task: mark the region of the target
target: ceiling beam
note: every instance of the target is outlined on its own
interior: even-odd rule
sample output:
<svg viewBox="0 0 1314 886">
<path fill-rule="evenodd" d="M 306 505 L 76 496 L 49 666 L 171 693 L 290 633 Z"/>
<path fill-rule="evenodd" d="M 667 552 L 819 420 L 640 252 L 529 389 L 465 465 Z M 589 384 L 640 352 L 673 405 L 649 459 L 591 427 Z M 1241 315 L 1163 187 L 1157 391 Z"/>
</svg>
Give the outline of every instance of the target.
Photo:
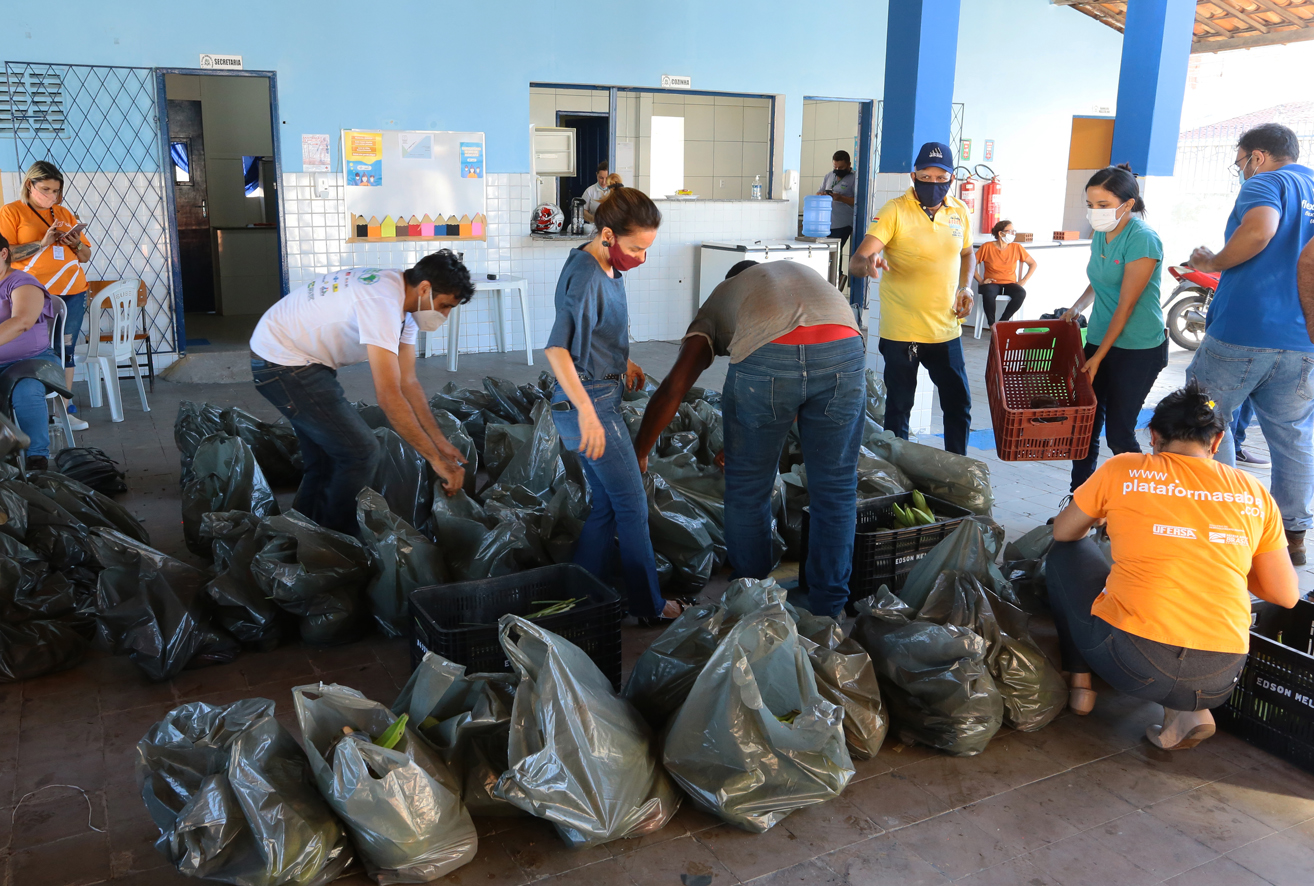
<svg viewBox="0 0 1314 886">
<path fill-rule="evenodd" d="M 1277 31 L 1272 31 L 1266 34 L 1254 34 L 1231 37 L 1221 40 L 1198 38 L 1192 44 L 1192 53 L 1207 53 L 1250 48 L 1268 45 L 1277 45 L 1314 40 L 1314 26 L 1305 28 Z"/>
<path fill-rule="evenodd" d="M 1197 22 L 1201 24 L 1209 31 L 1216 34 L 1225 34 L 1225 31 L 1214 25 L 1211 19 L 1207 18 L 1197 11 L 1195 17 Z"/>
</svg>

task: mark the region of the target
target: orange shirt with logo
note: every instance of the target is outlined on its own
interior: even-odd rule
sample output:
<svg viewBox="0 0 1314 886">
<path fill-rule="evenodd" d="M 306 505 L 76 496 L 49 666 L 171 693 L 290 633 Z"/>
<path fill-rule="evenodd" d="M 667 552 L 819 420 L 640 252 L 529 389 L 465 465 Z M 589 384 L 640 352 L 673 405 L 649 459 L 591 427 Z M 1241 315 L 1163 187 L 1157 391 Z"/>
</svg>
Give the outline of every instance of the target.
<svg viewBox="0 0 1314 886">
<path fill-rule="evenodd" d="M 88 288 L 84 272 L 72 247 L 55 245 L 45 246 L 37 255 L 26 259 L 12 261 L 11 266 L 34 276 L 53 295 L 70 295 L 85 292 Z M 0 207 L 0 234 L 8 240 L 11 246 L 42 241 L 53 220 L 60 231 L 69 231 L 78 224 L 76 216 L 61 204 L 49 210 L 37 209 L 19 200 Z M 84 245 L 91 246 L 84 231 L 78 236 Z"/>
<path fill-rule="evenodd" d="M 1089 517 L 1106 517 L 1114 562 L 1104 590 L 1092 606 L 1091 613 L 1127 633 L 1169 645 L 1214 652 L 1246 653 L 1249 645 L 1250 603 L 1247 581 L 1253 556 L 1287 547 L 1280 514 L 1270 494 L 1258 480 L 1213 460 L 1170 453 L 1123 453 L 1108 460 L 1074 493 L 1073 502 Z"/>
<path fill-rule="evenodd" d="M 983 280 L 991 280 L 995 283 L 1016 283 L 1018 279 L 1017 270 L 1019 262 L 1031 258 L 1024 247 L 1015 242 L 1001 247 L 997 241 L 992 240 L 984 243 L 977 249 L 977 259 L 983 266 L 981 273 Z"/>
</svg>

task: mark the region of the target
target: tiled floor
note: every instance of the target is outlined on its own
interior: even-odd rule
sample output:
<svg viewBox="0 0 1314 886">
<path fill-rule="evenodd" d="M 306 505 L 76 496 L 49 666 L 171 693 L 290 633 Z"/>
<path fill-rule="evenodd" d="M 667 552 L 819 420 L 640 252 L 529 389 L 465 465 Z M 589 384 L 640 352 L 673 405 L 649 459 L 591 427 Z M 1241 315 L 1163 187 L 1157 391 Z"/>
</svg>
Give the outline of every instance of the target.
<svg viewBox="0 0 1314 886">
<path fill-rule="evenodd" d="M 1314 777 L 1222 733 L 1189 753 L 1167 754 L 1150 747 L 1141 737 L 1160 709 L 1105 693 L 1088 719 L 1065 716 L 1035 735 L 1002 732 L 980 757 L 952 758 L 890 740 L 876 759 L 858 765 L 858 776 L 838 800 L 794 814 L 766 835 L 747 835 L 687 806 L 657 836 L 580 852 L 569 851 L 543 822 L 527 819 L 481 821 L 479 857 L 443 881 L 464 886 L 537 882 L 575 886 L 724 886 L 737 883 L 871 886 L 957 883 L 1004 886 L 1133 886 L 1163 882 L 1193 886 L 1314 883 Z M 151 846 L 157 835 L 138 795 L 133 773 L 134 744 L 168 709 L 185 700 L 226 702 L 259 694 L 277 701 L 280 719 L 295 732 L 289 688 L 318 679 L 347 684 L 388 703 L 409 674 L 405 644 L 374 639 L 326 651 L 291 645 L 267 654 L 246 654 L 230 665 L 188 672 L 169 684 L 150 685 L 127 659 L 96 655 L 71 672 L 0 688 L 0 836 L 9 886 L 88 884 L 109 880 L 146 885 L 184 881 Z M 93 427 L 79 441 L 108 450 L 129 469 L 131 491 L 120 499 L 145 522 L 158 548 L 195 563 L 182 542 L 173 423 L 178 400 L 186 398 L 241 405 L 265 417 L 276 415 L 249 385 L 186 386 L 158 383 L 149 415 L 126 403 L 127 421 L 111 426 L 105 409 L 87 412 Z M 1066 465 L 998 463 L 990 453 L 972 452 L 991 463 L 999 519 L 1013 538 L 1052 514 L 1067 486 Z M 425 362 L 422 380 L 435 390 L 448 380 L 471 385 L 488 373 L 528 381 L 544 366 L 527 367 L 517 355 L 470 355 L 452 377 L 440 356 Z M 634 357 L 659 376 L 675 357 L 673 345 L 637 344 Z M 362 366 L 341 373 L 349 395 L 373 400 L 367 372 Z M 625 629 L 627 668 L 657 632 Z M 969 369 L 977 379 L 984 364 L 984 343 L 968 339 Z M 1178 354 L 1161 382 L 1165 389 L 1180 383 L 1186 355 Z M 52 787 L 15 806 L 29 792 L 47 785 L 74 785 L 86 791 L 88 802 L 71 787 Z M 715 388 L 725 373 L 720 361 L 704 381 Z M 977 416 L 986 416 L 983 385 L 976 385 Z M 1314 589 L 1314 573 L 1301 570 L 1302 588 Z"/>
</svg>

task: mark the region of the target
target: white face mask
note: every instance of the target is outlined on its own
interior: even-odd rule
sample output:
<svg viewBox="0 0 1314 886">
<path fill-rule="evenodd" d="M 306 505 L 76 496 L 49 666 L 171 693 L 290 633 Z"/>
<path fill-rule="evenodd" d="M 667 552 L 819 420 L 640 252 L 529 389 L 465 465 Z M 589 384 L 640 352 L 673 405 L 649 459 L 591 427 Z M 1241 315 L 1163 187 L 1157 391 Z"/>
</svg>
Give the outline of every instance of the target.
<svg viewBox="0 0 1314 886">
<path fill-rule="evenodd" d="M 418 310 L 412 313 L 412 317 L 420 331 L 430 333 L 437 331 L 447 319 L 447 315 L 432 308 L 433 304 L 432 292 L 430 296 L 431 310 Z"/>
<path fill-rule="evenodd" d="M 1112 208 L 1087 208 L 1087 218 L 1089 223 L 1094 231 L 1107 233 L 1113 231 L 1117 226 L 1122 217 L 1118 211 L 1118 207 Z"/>
<path fill-rule="evenodd" d="M 1005 245 L 1013 243 L 1015 239 L 1015 233 L 1011 232 L 1007 232 L 1002 234 L 1001 240 Z"/>
</svg>

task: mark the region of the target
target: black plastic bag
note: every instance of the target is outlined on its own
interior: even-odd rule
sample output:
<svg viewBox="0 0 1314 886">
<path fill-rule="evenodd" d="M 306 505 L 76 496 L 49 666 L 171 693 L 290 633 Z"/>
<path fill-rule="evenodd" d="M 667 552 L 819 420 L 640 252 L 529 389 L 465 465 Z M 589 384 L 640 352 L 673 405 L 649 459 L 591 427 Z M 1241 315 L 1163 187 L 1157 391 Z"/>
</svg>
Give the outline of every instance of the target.
<svg viewBox="0 0 1314 886">
<path fill-rule="evenodd" d="M 354 404 L 360 416 L 372 431 L 384 428 L 392 428 L 384 410 L 379 405 L 359 401 Z"/>
<path fill-rule="evenodd" d="M 918 742 L 956 756 L 980 754 L 1002 725 L 1004 702 L 987 667 L 987 641 L 970 629 L 950 624 L 944 625 L 913 619 L 914 610 L 883 588 L 877 595 L 858 602 L 859 616 L 850 634 L 870 655 L 875 667 L 882 692 L 904 743 Z"/>
<path fill-rule="evenodd" d="M 630 701 L 654 730 L 660 730 L 685 701 L 697 678 L 718 646 L 729 616 L 726 607 L 718 603 L 696 605 L 685 610 L 644 652 L 636 662 L 623 691 L 623 697 Z"/>
<path fill-rule="evenodd" d="M 137 519 L 120 504 L 74 479 L 57 472 L 29 472 L 25 480 L 32 486 L 36 487 L 89 528 L 102 527 L 116 530 L 144 544 L 150 545 L 149 534 Z"/>
<path fill-rule="evenodd" d="M 0 484 L 0 532 L 21 542 L 26 538 L 28 527 L 28 508 L 27 499 L 6 484 Z"/>
<path fill-rule="evenodd" d="M 962 522 L 927 554 L 915 563 L 897 596 L 915 610 L 921 610 L 940 576 L 948 572 L 963 572 L 971 575 L 987 589 L 1003 599 L 1012 599 L 1013 591 L 996 565 L 988 543 L 984 527 L 972 518 Z"/>
<path fill-rule="evenodd" d="M 530 438 L 519 445 L 497 473 L 495 486 L 490 489 L 515 485 L 524 487 L 536 496 L 544 497 L 549 494 L 555 479 L 565 471 L 560 458 L 560 438 L 547 401 L 540 401 L 533 409 L 533 423 Z M 491 449 L 495 429 L 489 429 L 489 445 Z M 490 477 L 494 467 L 491 456 L 489 462 Z M 512 425 L 497 428 L 518 428 L 522 426 Z"/>
<path fill-rule="evenodd" d="M 474 816 L 519 816 L 527 813 L 492 794 L 497 781 L 509 768 L 508 747 L 512 705 L 518 680 L 515 675 L 506 673 L 465 674 L 465 667 L 427 651 L 392 706 L 393 714 L 407 713 L 421 738 L 435 748 L 461 783 L 461 799 Z"/>
<path fill-rule="evenodd" d="M 283 635 L 283 613 L 260 589 L 251 571 L 251 563 L 259 548 L 258 533 L 261 519 L 247 512 L 231 511 L 206 514 L 201 520 L 200 535 L 202 540 L 210 543 L 217 575 L 207 585 L 205 590 L 213 605 L 213 620 L 246 646 L 267 652 L 277 647 Z"/>
<path fill-rule="evenodd" d="M 422 529 L 427 524 L 434 489 L 432 471 L 426 459 L 391 429 L 381 428 L 375 430 L 374 434 L 378 442 L 381 459 L 371 487 L 384 498 L 392 511 L 413 526 Z"/>
<path fill-rule="evenodd" d="M 654 550 L 671 562 L 673 572 L 670 581 L 663 583 L 663 590 L 674 590 L 682 593 L 695 592 L 706 585 L 717 562 L 717 544 L 713 535 L 714 527 L 705 512 L 674 489 L 660 473 L 651 470 L 643 475 L 648 504 L 650 534 Z M 722 531 L 719 535 L 724 545 L 724 536 Z"/>
<path fill-rule="evenodd" d="M 322 886 L 339 877 L 353 860 L 351 842 L 313 784 L 306 756 L 274 716 L 274 701 L 252 697 L 221 708 L 197 701 L 177 707 L 151 728 L 137 746 L 136 776 L 144 803 L 161 834 L 155 846 L 183 875 L 243 886 Z"/>
<path fill-rule="evenodd" d="M 221 425 L 224 432 L 241 438 L 249 446 L 269 483 L 275 486 L 295 486 L 299 484 L 303 474 L 303 463 L 298 439 L 293 428 L 283 419 L 273 422 L 266 422 L 239 408 L 233 407 L 224 410 L 221 414 Z"/>
<path fill-rule="evenodd" d="M 980 460 L 897 438 L 891 431 L 883 431 L 877 435 L 864 435 L 863 445 L 877 457 L 891 463 L 902 471 L 918 489 L 937 498 L 968 509 L 979 515 L 989 516 L 994 499 L 990 484 L 989 466 Z"/>
<path fill-rule="evenodd" d="M 97 584 L 98 631 L 105 645 L 117 654 L 126 653 L 154 681 L 170 680 L 185 668 L 230 662 L 241 648 L 231 635 L 211 623 L 206 610 L 205 586 L 210 578 L 200 570 L 165 555 L 112 530 L 97 529 L 91 533 L 99 562 L 104 566 Z"/>
<path fill-rule="evenodd" d="M 385 635 L 394 638 L 408 636 L 410 621 L 408 602 L 410 593 L 417 588 L 445 583 L 447 577 L 441 549 L 406 521 L 392 512 L 382 495 L 367 487 L 357 497 L 357 516 L 363 544 L 375 559 L 374 575 L 365 589 L 375 621 Z"/>
<path fill-rule="evenodd" d="M 496 423 L 486 427 L 482 459 L 481 463 L 488 475 L 491 485 L 497 482 L 503 472 L 510 464 L 516 455 L 530 440 L 534 434 L 534 426 L 530 424 L 516 424 Z"/>
<path fill-rule="evenodd" d="M 38 488 L 20 480 L 0 480 L 0 490 L 7 490 L 24 499 L 27 505 L 27 532 L 24 538 L 25 544 L 54 568 L 67 571 L 79 567 L 94 567 L 96 563 L 89 528 L 77 518 Z"/>
<path fill-rule="evenodd" d="M 491 400 L 487 408 L 508 422 L 514 424 L 532 423 L 532 412 L 536 399 L 506 379 L 494 377 L 484 377 L 483 385 Z"/>
<path fill-rule="evenodd" d="M 373 576 L 372 558 L 355 538 L 317 525 L 296 511 L 292 510 L 285 514 L 264 519 L 258 532 L 260 547 L 252 562 L 251 571 L 259 588 L 284 610 L 298 617 L 301 637 L 305 642 L 315 644 L 338 644 L 355 640 L 368 630 L 369 622 L 360 591 Z"/>
<path fill-rule="evenodd" d="M 477 452 L 483 453 L 485 448 L 486 425 L 481 406 L 477 406 L 455 395 L 456 393 L 474 395 L 476 392 L 467 392 L 450 384 L 444 388 L 444 392 L 431 397 L 429 403 L 431 410 L 442 410 L 454 416 L 461 424 L 463 428 L 474 444 Z M 486 403 L 488 396 L 482 392 L 477 392 L 478 396 Z"/>
<path fill-rule="evenodd" d="M 92 447 L 72 447 L 61 450 L 53 457 L 58 471 L 105 495 L 114 495 L 124 493 L 127 489 L 125 473 L 118 468 L 118 463 L 113 460 L 102 450 Z"/>
<path fill-rule="evenodd" d="M 460 801 L 459 786 L 437 753 L 418 741 L 413 730 L 405 725 L 396 744 L 388 749 L 373 742 L 398 720 L 385 706 L 348 687 L 318 683 L 293 688 L 293 699 L 303 743 L 320 792 L 344 822 L 370 875 L 380 884 L 425 883 L 438 879 L 474 859 L 478 843 L 474 822 Z"/>
<path fill-rule="evenodd" d="M 250 447 L 239 437 L 221 433 L 205 438 L 195 450 L 190 478 L 182 487 L 182 517 L 186 544 L 193 553 L 203 556 L 210 555 L 210 546 L 200 536 L 201 521 L 205 514 L 213 512 L 245 511 L 259 517 L 277 514 L 279 509 L 271 489 Z"/>
<path fill-rule="evenodd" d="M 535 561 L 539 558 L 524 521 L 503 510 L 508 519 L 491 516 L 481 506 L 462 491 L 453 496 L 435 494 L 431 515 L 430 530 L 442 551 L 450 581 L 456 582 L 505 575 L 521 570 L 523 560 Z"/>
<path fill-rule="evenodd" d="M 181 482 L 185 483 L 190 475 L 192 460 L 201 441 L 207 437 L 222 431 L 222 410 L 208 403 L 198 404 L 183 399 L 180 403 L 174 427 L 174 439 L 180 454 L 181 472 Z"/>
<path fill-rule="evenodd" d="M 873 663 L 868 653 L 853 639 L 844 637 L 842 630 L 834 619 L 800 610 L 798 614 L 798 631 L 812 666 L 819 693 L 828 700 L 844 709 L 844 733 L 851 756 L 855 759 L 870 759 L 878 753 L 888 731 L 889 723 L 885 712 Z"/>
<path fill-rule="evenodd" d="M 474 442 L 458 418 L 446 410 L 433 408 L 431 412 L 436 423 L 447 440 L 461 453 L 465 460 L 465 477 L 464 488 L 467 493 L 473 495 L 475 491 L 476 474 L 480 466 L 479 452 Z"/>
<path fill-rule="evenodd" d="M 82 613 L 74 586 L 64 575 L 50 572 L 48 565 L 33 559 L 21 561 L 7 557 L 0 558 L 0 682 L 16 682 L 67 669 L 81 661 L 96 624 Z"/>
<path fill-rule="evenodd" d="M 866 403 L 865 408 L 866 414 L 870 419 L 878 424 L 883 425 L 885 420 L 886 388 L 883 380 L 873 369 L 868 369 L 865 374 L 866 382 Z"/>
</svg>

